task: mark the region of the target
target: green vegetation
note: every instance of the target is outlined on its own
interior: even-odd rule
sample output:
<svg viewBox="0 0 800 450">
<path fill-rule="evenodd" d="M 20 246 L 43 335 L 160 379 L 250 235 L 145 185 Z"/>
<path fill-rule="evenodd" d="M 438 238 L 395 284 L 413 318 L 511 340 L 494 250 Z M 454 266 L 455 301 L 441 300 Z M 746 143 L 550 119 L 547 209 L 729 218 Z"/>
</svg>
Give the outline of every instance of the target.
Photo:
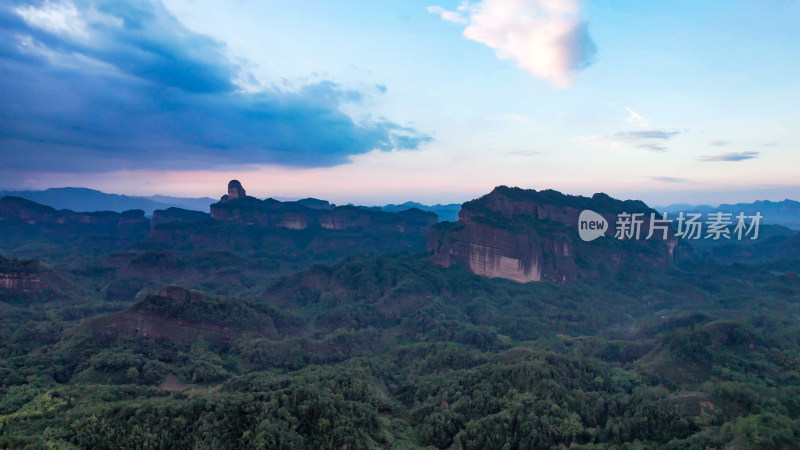
<svg viewBox="0 0 800 450">
<path fill-rule="evenodd" d="M 604 277 L 562 285 L 547 283 L 522 284 L 472 276 L 459 267 L 440 269 L 428 264 L 426 255 L 351 257 L 333 265 L 318 264 L 296 274 L 277 279 L 261 292 L 240 297 L 218 296 L 172 287 L 128 303 L 122 311 L 100 315 L 102 306 L 65 291 L 60 301 L 34 304 L 1 303 L 3 321 L 0 372 L 0 445 L 9 447 L 104 448 L 454 448 L 458 449 L 570 447 L 590 448 L 790 448 L 800 441 L 800 261 L 783 261 L 751 266 L 704 264 L 655 275 Z M 101 279 L 116 274 L 88 268 L 71 276 Z M 95 308 L 77 318 L 65 313 L 83 300 Z M 203 266 L 197 255 L 185 263 L 190 267 Z M 222 260 L 236 255 L 219 253 Z"/>
<path fill-rule="evenodd" d="M 518 283 L 475 276 L 457 265 L 444 269 L 432 265 L 421 234 L 366 230 L 327 230 L 316 224 L 300 231 L 204 220 L 159 224 L 150 232 L 103 225 L 0 221 L 0 250 L 13 258 L 0 257 L 0 443 L 0 448 L 193 448 L 336 449 L 397 448 L 504 449 L 573 448 L 776 449 L 800 447 L 800 237 L 779 227 L 765 228 L 764 240 L 733 248 L 728 245 L 680 246 L 663 268 L 647 262 L 666 253 L 663 245 L 603 240 L 583 249 L 574 262 L 584 275 L 569 283 Z M 485 216 L 489 229 L 511 229 L 536 239 L 564 239 L 579 246 L 575 232 L 552 220 L 539 220 L 523 213 Z M 648 210 L 641 202 L 620 202 L 598 193 L 591 199 L 544 191 L 533 193 L 501 187 L 509 198 L 614 210 Z M 437 230 L 458 230 L 464 223 L 441 223 Z"/>
</svg>

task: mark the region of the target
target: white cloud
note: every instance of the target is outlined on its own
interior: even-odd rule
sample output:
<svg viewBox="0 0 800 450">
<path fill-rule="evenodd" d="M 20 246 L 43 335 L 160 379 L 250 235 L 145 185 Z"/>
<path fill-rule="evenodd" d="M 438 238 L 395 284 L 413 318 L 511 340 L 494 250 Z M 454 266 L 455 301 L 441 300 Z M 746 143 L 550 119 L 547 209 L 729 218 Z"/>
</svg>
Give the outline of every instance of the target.
<svg viewBox="0 0 800 450">
<path fill-rule="evenodd" d="M 85 44 L 99 45 L 97 34 L 93 32 L 92 27 L 99 25 L 120 28 L 123 24 L 122 19 L 100 12 L 93 5 L 80 11 L 74 4 L 68 1 L 59 2 L 45 1 L 38 7 L 33 6 L 19 7 L 14 10 L 25 22 L 31 26 L 55 35 Z"/>
<path fill-rule="evenodd" d="M 589 142 L 594 143 L 600 148 L 612 149 L 629 148 L 633 148 L 658 152 L 663 152 L 667 151 L 666 142 L 667 141 L 679 135 L 680 131 L 654 130 L 642 130 L 638 131 L 627 131 L 615 133 L 611 135 L 583 137 L 579 137 L 574 140 L 581 142 Z"/>
<path fill-rule="evenodd" d="M 731 161 L 736 162 L 751 159 L 758 158 L 761 152 L 751 151 L 746 151 L 744 152 L 732 152 L 718 155 L 714 155 L 704 156 L 700 158 L 701 161 L 708 162 L 729 162 Z"/>
<path fill-rule="evenodd" d="M 574 84 L 578 73 L 590 64 L 595 51 L 594 45 L 588 34 L 587 22 L 581 18 L 578 0 L 484 0 L 476 4 L 464 3 L 454 11 L 449 11 L 439 6 L 430 6 L 427 11 L 449 21 L 467 25 L 463 32 L 464 37 L 484 44 L 495 50 L 499 59 L 513 59 L 520 68 L 538 77 L 550 81 L 558 88 L 567 88 Z"/>
<path fill-rule="evenodd" d="M 15 11 L 19 15 L 30 25 L 54 34 L 82 41 L 87 40 L 89 36 L 87 25 L 77 8 L 72 3 L 68 2 L 57 3 L 57 2 L 45 1 L 40 8 L 30 6 L 17 8 Z"/>
<path fill-rule="evenodd" d="M 631 122 L 636 124 L 643 128 L 648 128 L 652 125 L 652 120 L 645 118 L 637 112 L 631 108 L 625 106 L 625 110 L 629 113 L 629 116 L 625 119 L 627 122 Z"/>
<path fill-rule="evenodd" d="M 456 23 L 465 24 L 467 23 L 467 19 L 459 12 L 445 10 L 445 9 L 439 6 L 430 6 L 426 9 L 429 13 L 434 14 L 440 16 L 443 20 Z"/>
</svg>

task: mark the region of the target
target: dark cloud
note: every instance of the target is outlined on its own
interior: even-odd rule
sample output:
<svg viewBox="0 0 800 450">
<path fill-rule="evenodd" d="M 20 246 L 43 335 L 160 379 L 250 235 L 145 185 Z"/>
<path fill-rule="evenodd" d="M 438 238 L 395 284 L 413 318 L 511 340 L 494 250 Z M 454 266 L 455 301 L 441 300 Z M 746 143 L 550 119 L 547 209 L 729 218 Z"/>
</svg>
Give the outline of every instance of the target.
<svg viewBox="0 0 800 450">
<path fill-rule="evenodd" d="M 702 161 L 709 162 L 732 161 L 739 161 L 757 158 L 760 154 L 760 152 L 750 151 L 745 152 L 733 152 L 717 155 L 704 156 L 699 159 Z"/>
<path fill-rule="evenodd" d="M 294 89 L 271 86 L 257 92 L 245 92 L 237 82 L 241 80 L 248 86 L 259 86 L 256 79 L 226 58 L 224 45 L 184 27 L 157 1 L 96 1 L 80 0 L 73 3 L 5 4 L 0 9 L 0 165 L 7 170 L 48 171 L 88 171 L 139 168 L 206 168 L 211 166 L 259 163 L 274 163 L 293 166 L 328 166 L 349 162 L 349 156 L 375 150 L 414 149 L 431 138 L 386 119 L 358 124 L 339 110 L 343 104 L 359 102 L 368 94 L 325 80 Z M 48 8 L 53 14 L 37 16 L 37 9 Z"/>
</svg>

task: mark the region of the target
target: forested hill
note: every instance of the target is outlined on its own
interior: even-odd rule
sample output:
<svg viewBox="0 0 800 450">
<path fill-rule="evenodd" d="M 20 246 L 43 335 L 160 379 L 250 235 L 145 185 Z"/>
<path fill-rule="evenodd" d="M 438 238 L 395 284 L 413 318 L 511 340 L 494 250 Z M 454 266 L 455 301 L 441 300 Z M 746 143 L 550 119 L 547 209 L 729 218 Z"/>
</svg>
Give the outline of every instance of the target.
<svg viewBox="0 0 800 450">
<path fill-rule="evenodd" d="M 0 416 L 2 442 L 13 447 L 36 443 L 91 448 L 110 446 L 132 448 L 145 441 L 171 448 L 237 448 L 264 445 L 270 448 L 547 448 L 558 446 L 636 445 L 679 448 L 744 447 L 758 441 L 766 448 L 789 448 L 799 439 L 800 343 L 796 337 L 800 298 L 800 260 L 754 265 L 705 264 L 664 274 L 584 280 L 569 284 L 527 283 L 477 277 L 456 266 L 445 270 L 430 265 L 425 254 L 368 258 L 352 257 L 333 265 L 316 265 L 295 275 L 279 278 L 260 293 L 246 298 L 211 296 L 174 287 L 140 300 L 125 310 L 74 323 L 61 308 L 51 307 L 47 316 L 9 305 L 4 306 Z"/>
</svg>

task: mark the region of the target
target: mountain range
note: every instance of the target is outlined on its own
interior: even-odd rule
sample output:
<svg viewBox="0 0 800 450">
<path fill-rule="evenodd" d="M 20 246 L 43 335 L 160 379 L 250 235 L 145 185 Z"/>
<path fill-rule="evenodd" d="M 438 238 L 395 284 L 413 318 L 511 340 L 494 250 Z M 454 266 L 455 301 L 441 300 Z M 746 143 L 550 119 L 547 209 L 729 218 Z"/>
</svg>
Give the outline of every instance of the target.
<svg viewBox="0 0 800 450">
<path fill-rule="evenodd" d="M 760 213 L 763 218 L 762 222 L 766 224 L 780 225 L 794 229 L 800 229 L 800 202 L 793 200 L 788 199 L 775 202 L 767 200 L 761 200 L 750 203 L 722 204 L 715 206 L 707 205 L 675 204 L 663 207 L 654 207 L 657 211 L 675 214 L 684 213 L 699 213 L 704 214 L 719 212 L 730 214 L 734 217 L 740 213 L 743 213 L 748 216 Z"/>
<path fill-rule="evenodd" d="M 461 206 L 457 221 L 437 221 L 436 214 L 413 208 L 391 212 L 309 199 L 286 201 L 248 197 L 240 182 L 232 180 L 225 195 L 205 212 L 174 207 L 155 210 L 149 219 L 142 210 L 74 212 L 11 196 L 0 199 L 0 448 L 141 448 L 143 441 L 160 448 L 432 448 L 443 449 L 600 448 L 795 448 L 800 439 L 798 384 L 800 377 L 800 233 L 779 225 L 763 225 L 759 240 L 680 240 L 669 230 L 653 242 L 616 238 L 620 213 L 642 213 L 652 223 L 659 215 L 642 201 L 618 200 L 600 192 L 588 197 L 502 186 Z M 588 209 L 610 225 L 595 241 L 580 238 L 581 212 Z"/>
<path fill-rule="evenodd" d="M 109 211 L 120 212 L 137 209 L 144 211 L 147 216 L 152 215 L 155 210 L 175 207 L 192 210 L 207 211 L 210 204 L 216 201 L 208 197 L 198 198 L 186 198 L 158 195 L 143 197 L 104 193 L 100 191 L 86 188 L 74 187 L 64 187 L 41 190 L 0 191 L 0 197 L 7 196 L 20 197 L 58 209 L 66 209 L 83 212 L 102 211 Z"/>
<path fill-rule="evenodd" d="M 144 211 L 147 216 L 151 216 L 155 210 L 163 210 L 173 207 L 189 210 L 209 212 L 209 206 L 217 201 L 209 197 L 191 198 L 177 197 L 161 195 L 143 196 L 133 196 L 117 194 L 111 194 L 92 189 L 76 187 L 64 187 L 41 190 L 12 190 L 0 191 L 0 198 L 4 196 L 20 197 L 58 209 L 66 209 L 83 212 L 102 211 L 122 212 L 128 210 L 139 209 Z M 410 201 L 402 204 L 392 204 L 381 206 L 372 206 L 364 208 L 393 212 L 405 211 L 413 208 L 436 213 L 441 221 L 456 221 L 461 204 L 428 205 Z M 326 201 L 310 198 L 293 200 L 310 207 L 322 209 L 331 208 L 336 206 Z M 289 199 L 277 198 L 288 202 Z"/>
<path fill-rule="evenodd" d="M 94 189 L 69 187 L 37 190 L 0 191 L 0 197 L 7 196 L 20 197 L 59 209 L 69 209 L 75 211 L 109 211 L 122 212 L 126 210 L 142 209 L 148 217 L 156 210 L 162 210 L 173 207 L 206 212 L 216 200 L 207 197 L 189 198 L 159 195 L 145 196 L 134 196 L 105 193 Z M 759 200 L 752 203 L 721 204 L 717 206 L 686 203 L 652 207 L 656 211 L 670 214 L 687 213 L 696 213 L 707 214 L 713 212 L 729 213 L 734 216 L 741 212 L 750 215 L 760 212 L 763 217 L 762 223 L 784 226 L 788 228 L 800 230 L 800 202 L 787 199 L 782 201 Z M 428 205 L 412 201 L 399 204 L 367 206 L 363 208 L 393 212 L 403 211 L 414 208 L 436 213 L 440 221 L 457 222 L 461 204 L 442 204 Z M 323 200 L 308 198 L 297 201 L 313 208 L 330 208 L 335 206 Z"/>
</svg>

